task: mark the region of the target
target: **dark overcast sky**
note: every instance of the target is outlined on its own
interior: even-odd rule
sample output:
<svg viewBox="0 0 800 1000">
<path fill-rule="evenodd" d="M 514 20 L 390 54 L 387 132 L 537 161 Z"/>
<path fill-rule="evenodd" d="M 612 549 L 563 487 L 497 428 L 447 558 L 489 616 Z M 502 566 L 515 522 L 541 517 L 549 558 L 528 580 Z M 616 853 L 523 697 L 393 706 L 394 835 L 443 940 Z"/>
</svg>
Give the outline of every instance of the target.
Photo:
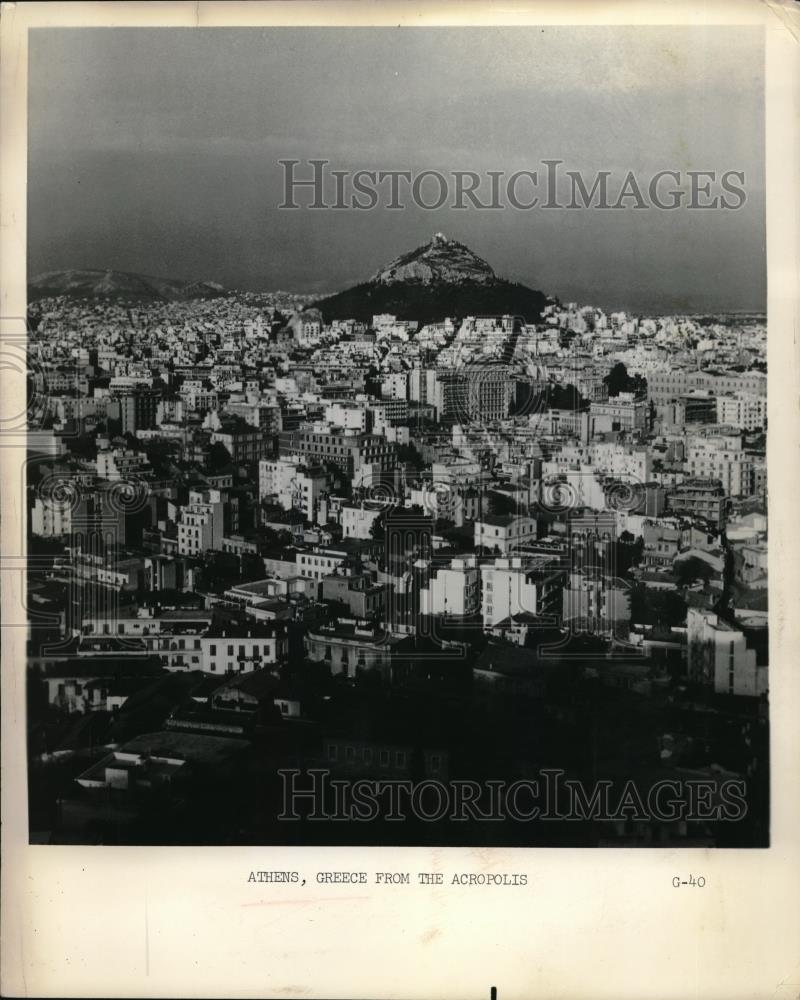
<svg viewBox="0 0 800 1000">
<path fill-rule="evenodd" d="M 31 274 L 71 267 L 111 268 L 169 277 L 218 280 L 231 287 L 324 291 L 354 283 L 439 230 L 470 245 L 501 274 L 569 300 L 649 311 L 765 309 L 763 134 L 763 36 L 760 29 L 722 28 L 317 29 L 80 29 L 31 31 L 29 82 L 29 266 Z M 282 158 L 327 158 L 335 169 L 513 170 L 537 167 L 547 157 L 586 173 L 605 168 L 621 179 L 629 169 L 646 179 L 659 169 L 745 170 L 748 201 L 741 211 L 435 211 L 281 211 Z"/>
</svg>

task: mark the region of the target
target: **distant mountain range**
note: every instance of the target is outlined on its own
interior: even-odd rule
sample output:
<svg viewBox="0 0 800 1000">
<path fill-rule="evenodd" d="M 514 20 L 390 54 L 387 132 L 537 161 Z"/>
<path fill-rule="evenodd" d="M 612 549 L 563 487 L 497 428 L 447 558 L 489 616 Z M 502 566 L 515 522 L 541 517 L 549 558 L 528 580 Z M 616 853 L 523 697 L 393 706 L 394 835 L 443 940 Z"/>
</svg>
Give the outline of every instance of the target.
<svg viewBox="0 0 800 1000">
<path fill-rule="evenodd" d="M 310 303 L 307 308 L 315 310 L 327 321 L 352 318 L 369 323 L 375 314 L 390 313 L 401 319 L 416 319 L 422 324 L 440 321 L 449 316 L 510 314 L 521 316 L 528 322 L 536 321 L 549 300 L 544 293 L 498 277 L 488 263 L 463 244 L 437 233 L 428 243 L 398 257 L 379 270 L 366 282 Z M 29 299 L 63 296 L 79 299 L 96 299 L 182 301 L 220 297 L 233 294 L 215 282 L 186 282 L 112 270 L 84 270 L 49 271 L 30 280 L 28 288 Z"/>
<path fill-rule="evenodd" d="M 374 314 L 389 313 L 401 319 L 416 319 L 423 323 L 438 322 L 449 316 L 510 314 L 522 316 L 528 323 L 538 319 L 549 300 L 545 293 L 499 278 L 488 263 L 463 244 L 437 233 L 429 242 L 397 258 L 378 271 L 366 282 L 314 302 L 311 307 L 320 311 L 325 320 L 353 318 L 368 323 Z"/>
<path fill-rule="evenodd" d="M 222 286 L 214 282 L 186 282 L 112 270 L 100 270 L 87 269 L 48 272 L 29 280 L 28 293 L 30 299 L 63 296 L 79 299 L 93 298 L 176 301 L 219 297 L 229 294 Z"/>
</svg>

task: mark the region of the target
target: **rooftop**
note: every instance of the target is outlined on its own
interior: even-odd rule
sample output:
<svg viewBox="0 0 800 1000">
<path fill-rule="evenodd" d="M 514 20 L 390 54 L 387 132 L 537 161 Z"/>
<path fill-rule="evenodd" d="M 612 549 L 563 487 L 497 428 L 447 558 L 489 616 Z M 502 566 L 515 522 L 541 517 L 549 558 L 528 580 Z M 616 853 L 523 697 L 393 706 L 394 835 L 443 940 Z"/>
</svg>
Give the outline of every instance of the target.
<svg viewBox="0 0 800 1000">
<path fill-rule="evenodd" d="M 276 623 L 262 623 L 250 622 L 246 623 L 232 622 L 214 623 L 205 634 L 205 638 L 221 638 L 238 639 L 249 638 L 254 639 L 274 637 L 277 633 L 282 633 L 282 627 Z"/>
</svg>

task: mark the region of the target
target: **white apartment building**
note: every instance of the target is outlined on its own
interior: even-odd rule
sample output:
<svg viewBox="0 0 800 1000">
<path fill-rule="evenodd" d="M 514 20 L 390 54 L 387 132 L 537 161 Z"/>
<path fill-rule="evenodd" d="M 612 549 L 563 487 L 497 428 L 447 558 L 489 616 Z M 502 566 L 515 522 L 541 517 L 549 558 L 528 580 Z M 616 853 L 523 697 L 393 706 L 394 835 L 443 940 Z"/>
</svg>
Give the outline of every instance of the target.
<svg viewBox="0 0 800 1000">
<path fill-rule="evenodd" d="M 328 476 L 321 470 L 308 469 L 299 456 L 286 456 L 276 459 L 262 459 L 259 463 L 259 498 L 272 498 L 286 510 L 300 510 L 307 521 L 315 521 L 319 501 L 329 484 Z"/>
<path fill-rule="evenodd" d="M 285 660 L 288 654 L 288 641 L 285 631 L 280 627 L 261 623 L 250 626 L 231 625 L 210 629 L 200 640 L 200 669 L 209 673 L 247 673 Z"/>
<path fill-rule="evenodd" d="M 276 497 L 287 490 L 292 480 L 297 474 L 302 465 L 302 461 L 299 456 L 292 455 L 274 459 L 263 459 L 259 461 L 259 498 Z"/>
<path fill-rule="evenodd" d="M 577 622 L 589 633 L 608 637 L 623 635 L 627 636 L 630 627 L 631 611 L 630 584 L 616 578 L 602 576 L 592 573 L 571 573 L 562 593 L 562 616 L 564 623 Z"/>
<path fill-rule="evenodd" d="M 408 487 L 406 491 L 406 506 L 419 506 L 427 513 L 437 518 L 445 518 L 453 521 L 456 526 L 462 526 L 465 521 L 479 519 L 482 509 L 481 494 L 476 488 L 450 485 L 445 482 L 434 481 L 421 488 Z"/>
<path fill-rule="evenodd" d="M 719 618 L 715 613 L 703 609 L 689 608 L 687 618 L 688 646 L 688 672 L 691 680 L 712 685 L 717 693 L 756 697 L 767 690 L 767 667 L 757 667 L 755 650 L 748 649 L 744 634 Z"/>
<path fill-rule="evenodd" d="M 593 463 L 601 472 L 635 482 L 646 483 L 650 481 L 652 473 L 652 458 L 650 450 L 646 448 L 631 448 L 612 442 L 599 442 L 592 445 L 590 451 Z"/>
<path fill-rule="evenodd" d="M 324 421 L 332 427 L 363 432 L 367 431 L 368 418 L 366 405 L 352 402 L 340 401 L 329 404 L 326 408 Z"/>
<path fill-rule="evenodd" d="M 426 587 L 420 589 L 420 610 L 422 614 L 466 616 L 476 612 L 480 604 L 480 571 L 475 556 L 453 558 L 448 566 L 439 567 L 432 574 Z"/>
<path fill-rule="evenodd" d="M 537 530 L 536 519 L 525 516 L 506 515 L 502 516 L 486 516 L 474 523 L 474 544 L 476 548 L 483 547 L 493 550 L 497 549 L 501 555 L 507 555 L 513 551 L 531 543 L 536 540 Z"/>
<path fill-rule="evenodd" d="M 422 368 L 418 367 L 411 370 L 408 374 L 408 398 L 412 401 L 423 403 L 433 403 L 436 390 L 436 370 L 432 368 Z"/>
<path fill-rule="evenodd" d="M 518 557 L 495 559 L 493 563 L 481 566 L 481 605 L 484 628 L 489 628 L 511 616 L 522 614 L 538 615 L 549 613 L 554 598 L 560 597 L 560 586 L 561 574 L 553 567 L 534 560 Z"/>
<path fill-rule="evenodd" d="M 319 548 L 315 548 L 310 551 L 297 552 L 296 557 L 297 573 L 307 579 L 321 580 L 326 576 L 333 574 L 344 566 L 347 557 L 346 552 Z"/>
<path fill-rule="evenodd" d="M 399 372 L 395 373 L 391 373 L 384 377 L 381 386 L 382 397 L 390 399 L 407 400 L 409 397 L 409 376 L 407 372 Z"/>
<path fill-rule="evenodd" d="M 323 471 L 315 471 L 304 469 L 299 469 L 287 488 L 278 495 L 278 501 L 285 510 L 293 509 L 298 510 L 303 514 L 306 521 L 315 522 L 320 499 L 327 489 L 329 484 L 328 476 Z"/>
<path fill-rule="evenodd" d="M 716 479 L 721 482 L 727 495 L 734 497 L 748 496 L 752 491 L 753 462 L 743 449 L 741 436 L 724 434 L 719 436 L 691 437 L 688 442 L 686 469 L 691 478 L 706 479 Z"/>
<path fill-rule="evenodd" d="M 340 522 L 344 538 L 354 538 L 366 540 L 370 539 L 373 525 L 386 510 L 395 504 L 374 501 L 364 501 L 357 505 L 343 505 L 340 512 Z"/>
<path fill-rule="evenodd" d="M 634 393 L 623 393 L 604 401 L 593 401 L 590 405 L 591 434 L 618 431 L 631 431 L 635 429 L 644 429 L 646 425 L 648 408 L 646 400 L 638 398 Z"/>
<path fill-rule="evenodd" d="M 540 486 L 540 501 L 546 508 L 585 507 L 599 511 L 604 510 L 609 506 L 603 479 L 598 469 L 593 465 L 581 465 L 564 469 L 562 463 L 557 461 L 542 463 L 542 478 Z"/>
<path fill-rule="evenodd" d="M 151 467 L 145 453 L 126 449 L 98 450 L 96 461 L 97 476 L 110 481 L 115 481 L 127 479 L 135 479 L 150 472 Z"/>
<path fill-rule="evenodd" d="M 766 396 L 754 394 L 742 394 L 733 396 L 720 396 L 716 398 L 717 416 L 717 423 L 746 430 L 752 430 L 765 427 L 767 416 L 767 400 Z"/>
<path fill-rule="evenodd" d="M 178 516 L 178 551 L 179 555 L 198 556 L 209 550 L 220 548 L 223 535 L 223 508 L 222 495 L 219 490 L 191 490 L 189 496 L 189 503 L 180 509 Z"/>
<path fill-rule="evenodd" d="M 271 435 L 278 434 L 282 429 L 282 420 L 280 407 L 272 400 L 255 399 L 251 401 L 245 400 L 229 401 L 225 407 L 225 413 L 239 416 L 249 424 Z"/>
<path fill-rule="evenodd" d="M 70 535 L 72 531 L 72 505 L 68 502 L 59 502 L 50 498 L 37 497 L 32 510 L 31 519 L 31 530 L 33 534 L 48 537 L 54 537 Z"/>
</svg>

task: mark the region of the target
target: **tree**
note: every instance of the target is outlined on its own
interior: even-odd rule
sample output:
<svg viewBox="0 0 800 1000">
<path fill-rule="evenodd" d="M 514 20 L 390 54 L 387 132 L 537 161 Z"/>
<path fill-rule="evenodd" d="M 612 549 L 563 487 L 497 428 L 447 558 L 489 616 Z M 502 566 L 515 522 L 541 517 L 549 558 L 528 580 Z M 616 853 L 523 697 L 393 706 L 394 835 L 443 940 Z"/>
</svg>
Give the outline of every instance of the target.
<svg viewBox="0 0 800 1000">
<path fill-rule="evenodd" d="M 707 584 L 711 576 L 711 567 L 703 560 L 695 556 L 691 556 L 685 559 L 676 561 L 674 565 L 674 572 L 677 578 L 679 586 L 689 586 L 698 581 L 702 581 L 703 584 Z"/>
<path fill-rule="evenodd" d="M 227 553 L 215 550 L 211 550 L 205 554 L 205 560 L 201 571 L 202 581 L 202 587 L 214 592 L 219 592 L 229 588 L 240 582 L 240 567 L 238 557 L 232 553 Z"/>
<path fill-rule="evenodd" d="M 82 434 L 69 441 L 69 450 L 76 457 L 92 461 L 97 458 L 97 447 L 95 437 L 90 435 Z"/>
<path fill-rule="evenodd" d="M 615 551 L 616 573 L 620 576 L 625 576 L 631 567 L 638 565 L 641 561 L 644 546 L 644 542 L 641 537 L 637 539 L 628 531 L 623 531 L 615 543 Z"/>
<path fill-rule="evenodd" d="M 265 571 L 263 559 L 256 554 L 246 552 L 241 555 L 240 566 L 240 574 L 243 582 L 248 582 L 263 579 L 265 575 Z"/>
<path fill-rule="evenodd" d="M 377 517 L 373 521 L 370 527 L 370 535 L 373 540 L 379 541 L 383 541 L 385 537 L 385 524 L 387 516 L 387 508 L 379 513 Z"/>
<path fill-rule="evenodd" d="M 145 452 L 155 474 L 165 478 L 171 473 L 176 447 L 173 442 L 163 440 L 155 439 L 145 443 Z"/>
<path fill-rule="evenodd" d="M 208 465 L 209 471 L 213 473 L 222 469 L 231 463 L 231 456 L 226 447 L 220 442 L 215 442 L 209 447 Z"/>
<path fill-rule="evenodd" d="M 425 464 L 422 457 L 413 444 L 400 444 L 396 446 L 397 461 L 412 465 L 418 470 L 424 468 Z"/>
<path fill-rule="evenodd" d="M 640 394 L 646 391 L 647 385 L 646 381 L 641 375 L 629 376 L 626 366 L 621 362 L 617 362 L 603 381 L 608 388 L 609 397 L 618 396 L 621 392 Z"/>
<path fill-rule="evenodd" d="M 616 396 L 623 392 L 627 391 L 628 381 L 627 367 L 621 362 L 617 362 L 603 381 L 608 388 L 609 396 Z"/>
<path fill-rule="evenodd" d="M 491 490 L 488 494 L 488 501 L 491 514 L 498 516 L 512 515 L 518 513 L 518 505 L 513 497 L 501 492 Z"/>
<path fill-rule="evenodd" d="M 634 623 L 656 626 L 666 629 L 676 626 L 686 625 L 687 605 L 681 594 L 676 590 L 655 590 L 641 585 L 637 585 L 632 588 L 631 595 L 631 618 Z"/>
<path fill-rule="evenodd" d="M 531 412 L 539 412 L 549 409 L 574 410 L 581 410 L 587 408 L 588 404 L 573 384 L 562 385 L 554 383 L 545 387 L 543 392 L 534 395 L 530 407 Z"/>
</svg>

